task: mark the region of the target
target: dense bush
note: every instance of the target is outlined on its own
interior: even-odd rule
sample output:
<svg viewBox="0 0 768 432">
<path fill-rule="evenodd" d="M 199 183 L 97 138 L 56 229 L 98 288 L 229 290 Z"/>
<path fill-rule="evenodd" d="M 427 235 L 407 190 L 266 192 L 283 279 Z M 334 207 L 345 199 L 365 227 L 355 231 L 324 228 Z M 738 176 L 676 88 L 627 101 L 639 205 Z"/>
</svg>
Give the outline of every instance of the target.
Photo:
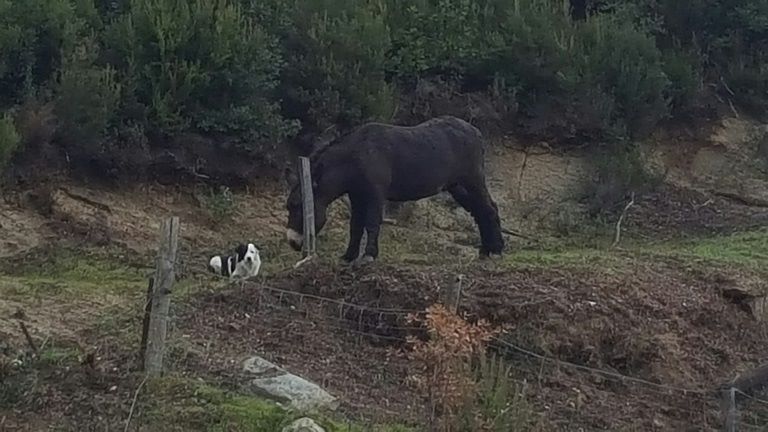
<svg viewBox="0 0 768 432">
<path fill-rule="evenodd" d="M 70 0 L 34 0 L 24 1 L 0 0 L 0 108 L 6 109 L 21 102 L 34 93 L 49 86 L 61 64 L 62 58 L 70 53 L 84 29 L 84 23 L 77 15 L 77 3 Z"/>
<path fill-rule="evenodd" d="M 498 106 L 514 106 L 516 121 L 504 126 L 566 146 L 596 142 L 620 154 L 667 117 L 694 113 L 710 90 L 724 102 L 761 111 L 768 103 L 768 0 L 698 0 L 686 3 L 673 0 L 587 0 L 584 11 L 571 10 L 567 1 L 557 0 L 119 0 L 0 0 L 0 111 L 21 113 L 20 105 L 54 106 L 56 133 L 50 138 L 70 155 L 105 157 L 119 149 L 126 152 L 161 148 L 187 132 L 209 136 L 213 145 L 234 145 L 256 156 L 272 156 L 301 128 L 313 135 L 335 124 L 347 129 L 368 120 L 412 121 L 407 111 L 397 110 L 401 100 L 425 81 L 438 80 L 454 91 L 484 94 Z"/>
<path fill-rule="evenodd" d="M 364 0 L 329 0 L 309 2 L 296 0 L 292 25 L 286 37 L 286 55 L 290 58 L 290 63 L 284 74 L 284 96 L 289 115 L 301 119 L 313 130 L 324 129 L 333 124 L 351 126 L 370 119 L 387 120 L 391 118 L 395 105 L 393 88 L 385 79 L 385 67 L 391 46 L 388 26 L 384 21 L 384 11 L 380 2 Z"/>
<path fill-rule="evenodd" d="M 5 167 L 16 150 L 21 141 L 21 137 L 17 131 L 11 116 L 5 115 L 0 118 L 0 169 Z"/>
<path fill-rule="evenodd" d="M 106 60 L 118 69 L 130 92 L 126 97 L 132 106 L 125 106 L 125 117 L 139 123 L 145 122 L 149 130 L 164 135 L 173 135 L 189 129 L 205 133 L 236 135 L 245 144 L 251 146 L 275 145 L 291 133 L 292 124 L 279 116 L 275 92 L 283 62 L 276 40 L 244 13 L 241 5 L 229 0 L 132 0 L 129 9 L 108 26 L 105 33 Z"/>
</svg>

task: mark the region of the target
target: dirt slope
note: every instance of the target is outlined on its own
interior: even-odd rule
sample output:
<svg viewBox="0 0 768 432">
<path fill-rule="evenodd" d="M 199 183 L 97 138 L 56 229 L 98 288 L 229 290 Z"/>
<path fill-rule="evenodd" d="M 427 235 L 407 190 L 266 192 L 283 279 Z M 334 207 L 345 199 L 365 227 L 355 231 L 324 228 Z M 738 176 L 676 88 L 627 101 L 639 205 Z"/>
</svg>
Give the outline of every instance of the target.
<svg viewBox="0 0 768 432">
<path fill-rule="evenodd" d="M 470 218 L 461 210 L 439 198 L 405 208 L 383 232 L 381 263 L 355 271 L 332 263 L 346 241 L 345 205 L 335 204 L 333 217 L 320 242 L 323 263 L 296 271 L 288 270 L 298 257 L 282 243 L 284 216 L 281 184 L 264 182 L 248 193 L 235 194 L 232 222 L 216 219 L 199 190 L 154 186 L 108 189 L 58 180 L 10 195 L 0 206 L 0 257 L 4 258 L 0 334 L 14 346 L 9 352 L 23 351 L 25 343 L 14 314 L 21 308 L 35 338 L 71 342 L 99 359 L 47 377 L 49 386 L 13 420 L 20 424 L 34 417 L 104 428 L 121 424 L 130 407 L 132 378 L 126 365 L 132 364 L 145 274 L 151 269 L 157 227 L 162 217 L 173 214 L 182 217 L 182 258 L 178 283 L 182 287 L 173 331 L 172 368 L 186 375 L 233 386 L 237 383 L 237 364 L 245 355 L 261 354 L 322 384 L 341 397 L 347 414 L 382 419 L 423 420 L 424 401 L 408 386 L 409 365 L 400 351 L 403 337 L 420 332 L 404 321 L 404 312 L 422 309 L 435 301 L 457 272 L 467 276 L 461 312 L 510 326 L 510 331 L 493 345 L 513 363 L 516 379 L 526 382 L 529 399 L 554 430 L 715 430 L 719 427 L 713 391 L 718 384 L 764 360 L 766 325 L 745 302 L 725 294 L 736 292 L 765 296 L 766 235 L 762 230 L 768 218 L 755 189 L 726 189 L 725 169 L 698 175 L 714 163 L 704 162 L 716 139 L 687 143 L 699 163 L 674 166 L 671 146 L 659 157 L 672 173 L 666 186 L 639 199 L 625 221 L 625 249 L 549 248 L 509 236 L 509 255 L 498 263 L 475 262 L 476 234 Z M 552 220 L 590 172 L 587 158 L 521 150 L 509 143 L 496 146 L 489 162 L 489 181 L 508 228 L 519 229 L 537 240 L 551 237 Z M 265 261 L 263 276 L 255 283 L 229 289 L 203 276 L 207 256 L 230 248 L 245 238 L 262 245 Z M 721 159 L 750 172 L 746 185 L 759 184 L 760 168 L 745 163 L 761 132 L 742 123 L 728 123 L 711 136 L 728 142 Z M 49 249 L 97 250 L 131 271 L 111 270 L 91 282 L 90 255 L 75 255 L 72 272 L 28 275 L 54 265 Z M 755 231 L 754 236 L 707 239 L 711 235 Z M 583 234 L 563 243 L 595 244 L 595 239 Z M 64 275 L 78 283 L 79 298 L 67 290 Z M 90 377 L 85 390 L 72 383 L 81 374 Z M 88 410 L 105 414 L 98 418 L 83 419 Z M 690 245 L 680 239 L 691 236 L 700 240 Z M 645 382 L 627 381 L 618 375 L 635 377 Z M 601 233 L 611 236 L 611 225 Z"/>
</svg>

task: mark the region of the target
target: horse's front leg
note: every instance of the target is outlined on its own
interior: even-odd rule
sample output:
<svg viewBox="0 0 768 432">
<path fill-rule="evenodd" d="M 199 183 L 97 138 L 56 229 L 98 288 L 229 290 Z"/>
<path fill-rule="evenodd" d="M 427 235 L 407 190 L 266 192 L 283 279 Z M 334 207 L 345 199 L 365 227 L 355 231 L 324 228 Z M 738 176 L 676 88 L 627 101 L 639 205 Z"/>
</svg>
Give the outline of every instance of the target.
<svg viewBox="0 0 768 432">
<path fill-rule="evenodd" d="M 345 253 L 341 258 L 344 261 L 348 263 L 353 261 L 358 258 L 360 251 L 360 245 L 365 225 L 365 218 L 366 210 L 365 206 L 360 205 L 358 201 L 350 199 L 350 214 L 349 237 L 348 247 Z"/>
</svg>

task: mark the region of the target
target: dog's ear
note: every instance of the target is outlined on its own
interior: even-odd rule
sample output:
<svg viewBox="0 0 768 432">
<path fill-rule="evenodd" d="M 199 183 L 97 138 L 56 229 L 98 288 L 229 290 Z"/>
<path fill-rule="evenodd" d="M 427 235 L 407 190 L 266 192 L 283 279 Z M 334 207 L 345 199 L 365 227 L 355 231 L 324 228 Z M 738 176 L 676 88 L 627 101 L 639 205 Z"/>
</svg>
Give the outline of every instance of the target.
<svg viewBox="0 0 768 432">
<path fill-rule="evenodd" d="M 235 252 L 237 257 L 237 261 L 240 261 L 244 259 L 247 252 L 247 246 L 241 243 L 235 248 Z"/>
</svg>

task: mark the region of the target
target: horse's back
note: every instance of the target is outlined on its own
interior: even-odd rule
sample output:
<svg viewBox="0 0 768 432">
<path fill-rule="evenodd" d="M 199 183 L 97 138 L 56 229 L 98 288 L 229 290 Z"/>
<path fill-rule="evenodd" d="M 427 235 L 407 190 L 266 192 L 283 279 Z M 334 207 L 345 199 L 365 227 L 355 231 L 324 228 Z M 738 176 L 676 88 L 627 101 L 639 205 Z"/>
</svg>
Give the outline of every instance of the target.
<svg viewBox="0 0 768 432">
<path fill-rule="evenodd" d="M 404 126 L 373 122 L 365 124 L 358 129 L 352 138 L 356 146 L 370 147 L 370 151 L 387 150 L 397 154 L 403 154 L 416 153 L 428 155 L 432 153 L 465 153 L 469 150 L 475 153 L 483 153 L 483 140 L 480 131 L 468 122 L 453 116 L 440 116 L 412 126 Z"/>
<path fill-rule="evenodd" d="M 412 200 L 432 195 L 465 178 L 477 178 L 483 168 L 483 141 L 479 130 L 467 122 L 452 116 L 444 116 L 435 118 L 413 126 L 402 126 L 379 123 L 369 123 L 359 128 L 351 138 L 350 143 L 364 172 L 375 177 L 382 175 L 390 179 L 389 198 L 396 200 Z"/>
</svg>

